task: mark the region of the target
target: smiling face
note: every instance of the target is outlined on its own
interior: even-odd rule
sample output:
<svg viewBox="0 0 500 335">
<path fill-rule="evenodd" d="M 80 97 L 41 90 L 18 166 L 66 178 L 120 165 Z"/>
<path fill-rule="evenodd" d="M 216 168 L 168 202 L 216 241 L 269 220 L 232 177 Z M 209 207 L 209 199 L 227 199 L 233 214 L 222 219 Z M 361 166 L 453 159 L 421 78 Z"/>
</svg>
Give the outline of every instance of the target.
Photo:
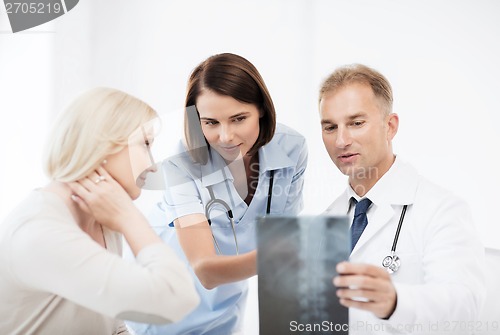
<svg viewBox="0 0 500 335">
<path fill-rule="evenodd" d="M 228 162 L 234 161 L 236 158 L 245 156 L 257 141 L 259 134 L 259 122 L 260 114 L 258 108 L 254 105 L 240 102 L 229 96 L 220 95 L 209 90 L 205 90 L 196 98 L 196 105 L 200 118 L 202 130 L 205 137 L 210 146 L 214 149 Z"/>
<path fill-rule="evenodd" d="M 393 113 L 386 113 L 381 104 L 375 96 L 370 86 L 362 83 L 352 83 L 342 87 L 334 92 L 326 93 L 320 101 L 320 112 L 323 141 L 331 159 L 343 174 L 348 175 L 351 186 L 362 197 L 388 170 L 394 161 L 394 155 L 392 149 L 392 140 L 398 129 L 398 116 Z"/>
</svg>

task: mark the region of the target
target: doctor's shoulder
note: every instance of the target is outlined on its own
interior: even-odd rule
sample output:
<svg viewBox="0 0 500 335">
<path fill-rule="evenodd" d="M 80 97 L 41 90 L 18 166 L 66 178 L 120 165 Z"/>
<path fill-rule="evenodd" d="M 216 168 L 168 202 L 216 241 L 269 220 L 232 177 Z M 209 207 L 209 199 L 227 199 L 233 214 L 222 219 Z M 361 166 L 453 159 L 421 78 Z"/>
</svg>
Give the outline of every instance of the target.
<svg viewBox="0 0 500 335">
<path fill-rule="evenodd" d="M 270 143 L 268 143 L 272 145 L 274 144 L 279 146 L 283 152 L 284 152 L 290 157 L 301 152 L 307 152 L 307 145 L 305 137 L 297 131 L 290 127 L 277 122 L 275 133 Z"/>
<path fill-rule="evenodd" d="M 474 226 L 471 209 L 468 203 L 458 195 L 447 189 L 435 183 L 420 175 L 414 204 L 415 210 L 423 221 L 432 221 L 435 217 L 446 218 L 457 218 L 456 222 L 460 221 L 469 226 Z"/>
<path fill-rule="evenodd" d="M 418 175 L 418 186 L 415 199 L 415 203 L 421 202 L 425 204 L 429 208 L 437 208 L 444 205 L 448 203 L 456 204 L 460 204 L 464 206 L 468 206 L 465 200 L 450 190 L 442 186 L 435 183 L 422 175 Z"/>
<path fill-rule="evenodd" d="M 169 152 L 169 156 L 162 160 L 161 165 L 164 174 L 167 178 L 171 178 L 178 174 L 186 175 L 190 175 L 194 178 L 200 178 L 200 163 L 195 162 L 191 153 L 188 149 L 184 141 L 180 140 L 174 148 L 174 149 Z"/>
</svg>

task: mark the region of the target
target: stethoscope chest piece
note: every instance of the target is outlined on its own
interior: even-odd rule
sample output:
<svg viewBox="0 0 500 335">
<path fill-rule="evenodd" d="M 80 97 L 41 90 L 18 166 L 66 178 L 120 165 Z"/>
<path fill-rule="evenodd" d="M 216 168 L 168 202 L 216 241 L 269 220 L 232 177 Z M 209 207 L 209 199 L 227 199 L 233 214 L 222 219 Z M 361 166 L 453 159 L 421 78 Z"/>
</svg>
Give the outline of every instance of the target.
<svg viewBox="0 0 500 335">
<path fill-rule="evenodd" d="M 387 256 L 383 259 L 382 263 L 383 267 L 391 274 L 396 272 L 400 269 L 401 262 L 400 258 L 393 252 L 390 253 L 392 254 Z"/>
<path fill-rule="evenodd" d="M 396 249 L 399 236 L 404 218 L 408 205 L 404 205 L 401 214 L 400 218 L 394 239 L 390 255 L 383 258 L 382 263 L 383 267 L 384 267 L 390 275 L 398 271 L 401 265 L 401 260 L 396 254 Z"/>
</svg>

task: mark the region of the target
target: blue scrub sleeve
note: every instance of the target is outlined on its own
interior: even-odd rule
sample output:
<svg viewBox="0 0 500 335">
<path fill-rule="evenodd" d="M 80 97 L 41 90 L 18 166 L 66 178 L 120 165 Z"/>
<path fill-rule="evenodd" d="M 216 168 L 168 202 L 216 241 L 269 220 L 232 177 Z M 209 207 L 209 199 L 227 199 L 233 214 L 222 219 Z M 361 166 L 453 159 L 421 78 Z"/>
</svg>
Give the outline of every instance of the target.
<svg viewBox="0 0 500 335">
<path fill-rule="evenodd" d="M 163 199 L 163 209 L 165 210 L 166 218 L 166 222 L 171 222 L 180 217 L 192 214 L 203 214 L 205 213 L 200 194 L 201 181 L 194 178 L 186 169 L 172 161 L 165 161 L 162 166 L 166 187 Z"/>
<path fill-rule="evenodd" d="M 304 138 L 301 148 L 298 159 L 296 168 L 296 172 L 294 175 L 289 189 L 287 203 L 286 202 L 284 213 L 292 215 L 296 215 L 302 211 L 304 205 L 303 202 L 303 194 L 304 174 L 307 166 L 308 158 L 308 151 L 307 144 Z"/>
</svg>

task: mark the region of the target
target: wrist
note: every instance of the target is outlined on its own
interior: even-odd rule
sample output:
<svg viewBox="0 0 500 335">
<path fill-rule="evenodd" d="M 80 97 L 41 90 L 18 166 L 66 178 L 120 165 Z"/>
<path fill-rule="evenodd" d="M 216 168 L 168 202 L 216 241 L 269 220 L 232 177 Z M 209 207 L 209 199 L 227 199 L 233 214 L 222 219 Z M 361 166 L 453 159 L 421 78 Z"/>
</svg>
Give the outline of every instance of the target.
<svg viewBox="0 0 500 335">
<path fill-rule="evenodd" d="M 152 244 L 158 243 L 162 243 L 162 241 L 149 225 L 145 217 L 141 213 L 139 216 L 127 218 L 126 223 L 122 225 L 122 230 L 121 232 L 125 238 L 135 256 L 144 248 Z"/>
<path fill-rule="evenodd" d="M 115 225 L 118 231 L 124 235 L 132 233 L 136 230 L 142 227 L 149 227 L 147 220 L 139 211 L 134 213 L 124 213 L 120 215 L 115 218 Z"/>
</svg>

